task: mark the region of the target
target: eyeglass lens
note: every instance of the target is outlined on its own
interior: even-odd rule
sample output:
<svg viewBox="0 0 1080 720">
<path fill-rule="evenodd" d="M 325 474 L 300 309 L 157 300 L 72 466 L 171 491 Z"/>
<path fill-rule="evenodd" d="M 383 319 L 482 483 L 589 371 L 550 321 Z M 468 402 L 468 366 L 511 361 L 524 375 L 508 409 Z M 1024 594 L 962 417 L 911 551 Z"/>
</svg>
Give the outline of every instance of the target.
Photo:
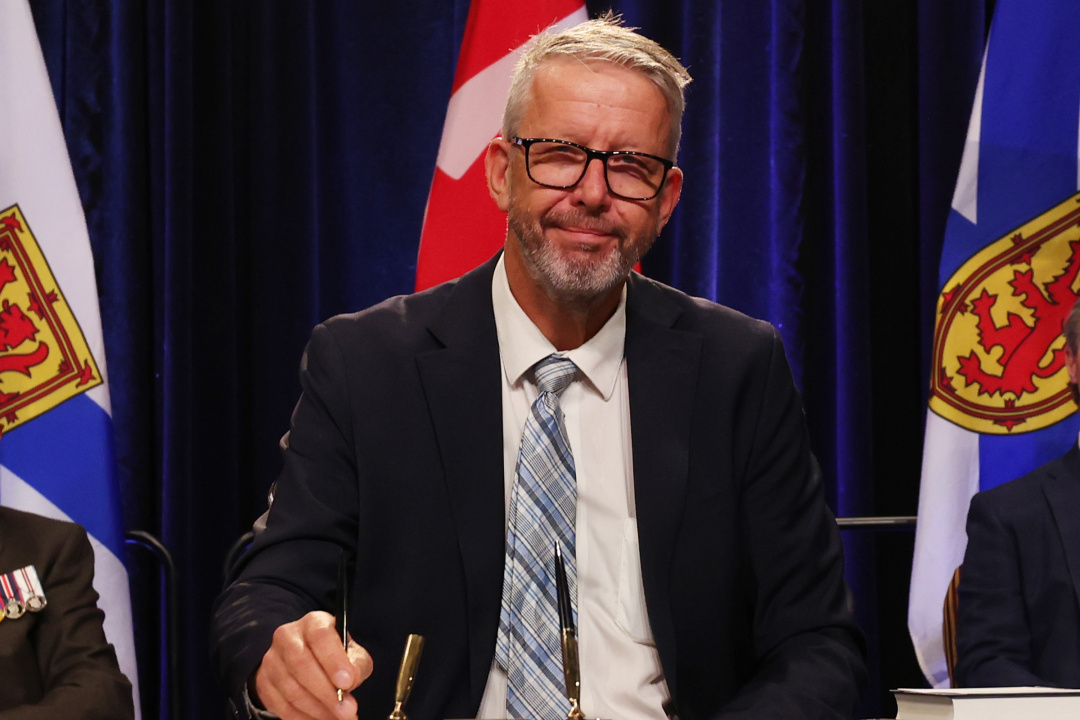
<svg viewBox="0 0 1080 720">
<path fill-rule="evenodd" d="M 568 188 L 576 185 L 584 175 L 589 157 L 585 151 L 574 146 L 551 142 L 534 142 L 528 149 L 527 158 L 530 177 L 539 184 L 559 188 Z M 657 194 L 666 173 L 663 163 L 647 156 L 631 154 L 618 154 L 606 157 L 606 175 L 609 188 L 613 194 L 633 199 L 650 199 Z"/>
</svg>

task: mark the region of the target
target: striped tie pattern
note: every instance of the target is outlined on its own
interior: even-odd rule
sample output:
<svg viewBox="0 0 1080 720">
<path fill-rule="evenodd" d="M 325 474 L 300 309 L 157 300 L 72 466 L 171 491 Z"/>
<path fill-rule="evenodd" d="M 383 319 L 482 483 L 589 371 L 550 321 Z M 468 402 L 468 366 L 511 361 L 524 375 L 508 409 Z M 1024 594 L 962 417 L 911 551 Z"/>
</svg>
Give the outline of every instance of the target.
<svg viewBox="0 0 1080 720">
<path fill-rule="evenodd" d="M 507 717 L 540 720 L 565 719 L 569 706 L 564 689 L 554 564 L 554 546 L 557 540 L 563 551 L 576 623 L 576 563 L 575 558 L 576 470 L 562 420 L 559 398 L 578 370 L 571 360 L 551 354 L 534 367 L 539 393 L 525 424 L 510 505 L 502 602 L 496 659 L 508 675 Z"/>
</svg>

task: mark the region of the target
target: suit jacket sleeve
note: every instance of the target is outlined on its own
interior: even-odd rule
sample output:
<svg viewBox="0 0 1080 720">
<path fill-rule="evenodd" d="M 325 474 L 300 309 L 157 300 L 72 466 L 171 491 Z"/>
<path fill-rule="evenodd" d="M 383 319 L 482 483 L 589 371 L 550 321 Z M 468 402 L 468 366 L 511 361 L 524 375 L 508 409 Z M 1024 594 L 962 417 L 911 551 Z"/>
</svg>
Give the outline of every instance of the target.
<svg viewBox="0 0 1080 720">
<path fill-rule="evenodd" d="M 956 672 L 958 685 L 962 687 L 1037 686 L 1052 684 L 1032 673 L 1031 640 L 1022 588 L 1020 551 L 1014 529 L 1003 519 L 992 495 L 981 493 L 972 498 L 967 524 L 968 543 L 961 574 L 957 630 L 958 661 Z"/>
<path fill-rule="evenodd" d="M 753 672 L 721 714 L 722 718 L 835 719 L 852 717 L 865 676 L 861 635 L 852 616 L 843 570 L 843 555 L 836 521 L 826 504 L 820 470 L 810 450 L 801 401 L 795 388 L 779 336 L 772 330 L 773 337 L 755 366 L 768 369 L 752 378 L 745 394 L 761 403 L 755 410 L 742 414 L 746 426 L 737 430 L 746 454 L 740 500 L 752 617 Z"/>
<path fill-rule="evenodd" d="M 39 702 L 0 712 L 0 720 L 123 720 L 134 716 L 131 684 L 119 669 L 113 648 L 107 643 L 102 624 L 104 614 L 97 606 L 97 595 L 92 586 L 94 568 L 93 551 L 84 530 L 72 525 L 65 529 L 55 560 L 43 567 L 37 565 L 48 603 L 39 616 L 31 619 L 38 623 L 31 637 L 36 637 L 35 651 L 45 696 Z M 26 618 L 9 622 L 30 622 Z"/>
<path fill-rule="evenodd" d="M 237 700 L 244 684 L 256 670 L 272 641 L 273 630 L 314 610 L 332 610 L 340 554 L 355 543 L 357 494 L 355 461 L 349 439 L 352 433 L 345 378 L 347 370 L 333 334 L 325 325 L 316 326 L 302 360 L 300 375 L 302 394 L 293 415 L 290 432 L 282 441 L 284 472 L 289 481 L 280 483 L 267 525 L 243 558 L 215 607 L 212 634 L 212 654 L 230 698 Z"/>
</svg>

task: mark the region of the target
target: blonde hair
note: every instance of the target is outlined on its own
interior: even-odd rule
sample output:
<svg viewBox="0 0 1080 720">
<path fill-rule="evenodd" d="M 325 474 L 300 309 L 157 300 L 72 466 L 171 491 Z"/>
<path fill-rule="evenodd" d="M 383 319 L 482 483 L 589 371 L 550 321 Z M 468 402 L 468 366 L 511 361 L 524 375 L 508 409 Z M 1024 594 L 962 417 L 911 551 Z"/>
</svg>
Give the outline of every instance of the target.
<svg viewBox="0 0 1080 720">
<path fill-rule="evenodd" d="M 673 159 L 677 157 L 681 133 L 681 121 L 685 105 L 684 89 L 692 80 L 685 67 L 669 52 L 654 41 L 635 32 L 636 28 L 624 27 L 620 18 L 609 11 L 605 15 L 560 32 L 552 32 L 550 28 L 534 36 L 526 46 L 515 67 L 503 118 L 502 133 L 504 138 L 512 138 L 523 116 L 537 68 L 547 61 L 558 58 L 569 58 L 584 61 L 603 61 L 641 72 L 659 87 L 666 101 L 670 116 L 669 146 L 673 153 Z"/>
</svg>

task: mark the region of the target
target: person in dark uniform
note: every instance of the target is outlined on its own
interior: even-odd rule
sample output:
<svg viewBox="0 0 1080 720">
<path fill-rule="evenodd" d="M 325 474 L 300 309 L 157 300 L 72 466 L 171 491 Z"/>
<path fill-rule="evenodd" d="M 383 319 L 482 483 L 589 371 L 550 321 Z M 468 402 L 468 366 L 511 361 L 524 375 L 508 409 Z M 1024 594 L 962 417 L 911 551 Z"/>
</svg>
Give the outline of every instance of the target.
<svg viewBox="0 0 1080 720">
<path fill-rule="evenodd" d="M 103 628 L 104 612 L 97 607 L 97 592 L 93 589 L 94 553 L 86 533 L 81 526 L 0 506 L 0 590 L 4 612 L 0 621 L 0 720 L 128 720 L 134 717 L 132 686 L 119 668 L 114 648 L 107 642 Z"/>
</svg>

